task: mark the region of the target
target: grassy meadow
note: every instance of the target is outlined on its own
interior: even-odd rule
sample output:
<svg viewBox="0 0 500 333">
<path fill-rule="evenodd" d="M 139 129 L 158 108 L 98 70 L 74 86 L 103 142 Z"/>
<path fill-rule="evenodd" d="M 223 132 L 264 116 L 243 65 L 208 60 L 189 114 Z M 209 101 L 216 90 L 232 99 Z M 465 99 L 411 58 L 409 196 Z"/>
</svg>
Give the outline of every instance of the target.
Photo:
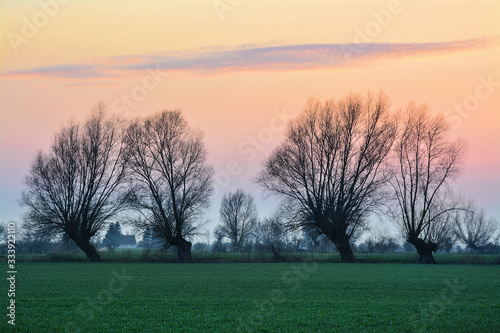
<svg viewBox="0 0 500 333">
<path fill-rule="evenodd" d="M 233 332 L 237 331 L 258 332 L 494 332 L 500 332 L 500 265 L 445 265 L 377 264 L 299 263 L 238 263 L 186 264 L 146 263 L 26 262 L 19 264 L 16 285 L 16 326 L 8 325 L 5 315 L 0 331 L 27 332 Z M 7 282 L 3 280 L 1 289 L 8 290 Z"/>
</svg>

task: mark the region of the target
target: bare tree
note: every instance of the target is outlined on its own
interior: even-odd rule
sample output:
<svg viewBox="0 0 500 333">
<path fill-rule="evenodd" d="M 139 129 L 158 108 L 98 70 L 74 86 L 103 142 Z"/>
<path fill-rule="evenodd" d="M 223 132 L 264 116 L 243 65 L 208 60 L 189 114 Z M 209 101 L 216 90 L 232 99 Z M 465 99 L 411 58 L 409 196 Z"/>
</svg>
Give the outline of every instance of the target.
<svg viewBox="0 0 500 333">
<path fill-rule="evenodd" d="M 447 138 L 448 125 L 442 115 L 433 116 L 426 105 L 417 106 L 411 102 L 404 112 L 402 128 L 395 146 L 395 164 L 394 173 L 390 180 L 395 196 L 395 204 L 390 211 L 394 219 L 401 228 L 403 236 L 408 242 L 414 245 L 419 255 L 418 263 L 435 263 L 432 253 L 437 251 L 441 242 L 451 234 L 453 226 L 451 213 L 459 209 L 458 203 L 451 202 L 452 195 L 449 182 L 458 176 L 462 168 L 462 161 L 466 148 L 466 143 L 459 139 L 453 142 Z"/>
<path fill-rule="evenodd" d="M 200 226 L 200 214 L 209 204 L 209 198 L 213 191 L 211 184 L 212 180 L 213 168 L 207 164 L 206 158 L 207 152 L 203 143 L 203 136 L 201 132 L 190 128 L 179 110 L 173 111 L 163 111 L 143 120 L 136 120 L 128 128 L 126 139 L 130 155 L 129 165 L 132 175 L 132 190 L 131 205 L 143 216 L 136 221 L 136 225 L 143 229 L 148 228 L 155 234 L 163 239 L 166 247 L 175 246 L 180 260 L 188 262 L 192 261 L 191 252 L 191 242 L 187 240 Z"/>
<path fill-rule="evenodd" d="M 206 243 L 207 247 L 210 247 L 210 237 L 211 233 L 209 229 L 206 229 L 202 234 L 205 238 Z"/>
<path fill-rule="evenodd" d="M 33 161 L 25 182 L 27 187 L 22 196 L 22 203 L 28 207 L 24 226 L 38 237 L 48 236 L 53 237 L 64 234 L 75 242 L 83 250 L 90 261 L 100 261 L 99 254 L 91 243 L 91 238 L 100 232 L 107 221 L 117 214 L 124 206 L 126 195 L 124 186 L 126 155 L 123 143 L 123 133 L 120 121 L 115 118 L 107 116 L 104 104 L 100 103 L 92 110 L 91 116 L 82 125 L 71 123 L 55 135 L 49 153 L 39 152 Z"/>
<path fill-rule="evenodd" d="M 399 246 L 397 239 L 389 235 L 386 230 L 383 234 L 376 232 L 371 234 L 369 238 L 359 245 L 358 248 L 361 252 L 374 253 L 383 253 L 394 252 Z"/>
<path fill-rule="evenodd" d="M 256 226 L 258 217 L 256 207 L 253 199 L 251 195 L 246 193 L 243 190 L 239 189 L 234 193 L 225 194 L 221 202 L 220 215 L 221 226 L 225 236 L 230 240 L 234 251 L 238 252 L 242 250 L 243 246 L 252 234 Z"/>
<path fill-rule="evenodd" d="M 212 252 L 217 253 L 227 252 L 225 246 L 223 242 L 224 237 L 224 232 L 221 225 L 220 225 L 215 228 L 215 229 L 213 233 L 215 238 L 215 240 L 212 246 Z"/>
<path fill-rule="evenodd" d="M 343 262 L 353 262 L 355 258 L 350 245 L 350 239 L 359 229 L 364 228 L 367 215 L 377 207 L 382 195 L 381 189 L 387 180 L 383 165 L 394 141 L 397 128 L 396 118 L 390 114 L 388 98 L 381 92 L 376 97 L 369 93 L 364 98 L 358 95 L 351 94 L 336 102 L 330 101 L 323 103 L 314 99 L 309 100 L 303 113 L 295 120 L 290 123 L 285 140 L 264 163 L 264 169 L 257 178 L 257 182 L 267 190 L 282 197 L 288 210 L 294 214 L 289 223 L 296 228 L 309 229 L 313 227 L 333 241 L 340 254 Z"/>
<path fill-rule="evenodd" d="M 7 252 L 8 248 L 7 239 L 8 241 L 8 230 L 7 225 L 2 222 L 0 222 L 0 256 L 4 256 Z"/>
<path fill-rule="evenodd" d="M 478 210 L 472 202 L 467 208 L 459 212 L 455 216 L 455 234 L 458 240 L 469 248 L 480 253 L 485 253 L 487 245 L 493 243 L 497 234 L 499 226 L 498 222 L 493 218 L 487 218 L 484 210 Z"/>
<path fill-rule="evenodd" d="M 263 219 L 261 222 L 257 223 L 254 234 L 256 242 L 264 246 L 269 247 L 272 245 L 276 248 L 277 251 L 281 251 L 287 242 L 288 231 L 286 226 L 283 222 L 282 215 L 274 214 L 273 216 Z"/>
</svg>

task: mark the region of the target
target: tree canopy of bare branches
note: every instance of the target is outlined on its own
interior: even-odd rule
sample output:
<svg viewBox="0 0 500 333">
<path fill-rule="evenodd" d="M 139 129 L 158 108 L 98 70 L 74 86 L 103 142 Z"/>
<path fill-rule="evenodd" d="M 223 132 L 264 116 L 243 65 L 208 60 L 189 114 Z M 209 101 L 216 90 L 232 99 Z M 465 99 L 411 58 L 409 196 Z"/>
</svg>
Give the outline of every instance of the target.
<svg viewBox="0 0 500 333">
<path fill-rule="evenodd" d="M 22 195 L 22 203 L 29 208 L 25 216 L 25 227 L 37 235 L 54 237 L 60 235 L 65 235 L 74 241 L 85 253 L 90 261 L 100 261 L 99 254 L 89 240 L 103 228 L 104 224 L 118 213 L 124 206 L 126 198 L 123 182 L 126 176 L 125 167 L 127 156 L 124 148 L 122 127 L 118 119 L 107 116 L 104 105 L 100 103 L 93 109 L 90 117 L 82 124 L 70 123 L 55 135 L 49 153 L 39 152 L 31 163 L 31 167 L 25 181 L 26 189 Z"/>
<path fill-rule="evenodd" d="M 376 208 L 381 198 L 381 190 L 388 179 L 384 169 L 384 161 L 393 144 L 397 130 L 397 119 L 389 112 L 390 102 L 382 92 L 375 96 L 369 93 L 365 96 L 351 94 L 338 101 L 327 101 L 322 103 L 318 100 L 310 99 L 301 115 L 289 124 L 285 140 L 264 163 L 264 167 L 256 182 L 272 193 L 282 197 L 290 212 L 294 212 L 294 218 L 289 223 L 300 228 L 314 228 L 332 240 L 339 251 L 343 262 L 351 262 L 355 260 L 350 244 L 350 239 L 359 229 L 364 227 L 367 215 Z"/>
<path fill-rule="evenodd" d="M 252 196 L 246 193 L 243 190 L 239 189 L 234 193 L 224 194 L 221 204 L 220 213 L 221 229 L 226 237 L 230 240 L 234 251 L 238 252 L 242 250 L 243 246 L 255 230 L 258 218 L 256 206 Z"/>
<path fill-rule="evenodd" d="M 479 210 L 474 204 L 470 204 L 467 208 L 459 212 L 455 216 L 455 234 L 458 240 L 469 248 L 480 253 L 485 253 L 487 246 L 495 241 L 495 236 L 498 236 L 499 225 L 497 220 L 493 218 L 487 218 L 484 210 Z"/>
<path fill-rule="evenodd" d="M 199 226 L 200 214 L 209 204 L 209 199 L 213 191 L 212 184 L 213 168 L 207 164 L 206 158 L 207 152 L 203 142 L 203 136 L 201 132 L 190 128 L 179 110 L 173 111 L 163 111 L 147 118 L 134 121 L 128 128 L 126 139 L 128 150 L 130 155 L 129 166 L 131 173 L 132 185 L 131 205 L 143 216 L 136 221 L 137 226 L 143 229 L 148 228 L 164 240 L 166 246 L 176 246 L 179 260 L 186 261 L 191 261 L 191 243 L 186 238 L 193 234 Z"/>
<path fill-rule="evenodd" d="M 448 125 L 442 115 L 432 115 L 426 105 L 417 105 L 410 103 L 403 114 L 402 127 L 395 145 L 394 172 L 390 182 L 394 191 L 395 199 L 395 204 L 391 210 L 392 216 L 399 225 L 406 240 L 415 246 L 419 255 L 419 263 L 435 263 L 432 253 L 438 249 L 441 240 L 453 233 L 453 220 L 450 214 L 460 208 L 459 204 L 451 201 L 450 181 L 458 176 L 463 167 L 463 157 L 466 150 L 466 143 L 461 139 L 451 142 L 447 136 Z"/>
<path fill-rule="evenodd" d="M 278 211 L 270 217 L 264 218 L 261 222 L 257 223 L 254 233 L 254 238 L 257 245 L 263 246 L 269 249 L 272 244 L 275 247 L 277 251 L 281 250 L 287 242 L 287 238 L 288 234 L 287 225 L 283 223 L 283 216 L 280 211 Z"/>
</svg>

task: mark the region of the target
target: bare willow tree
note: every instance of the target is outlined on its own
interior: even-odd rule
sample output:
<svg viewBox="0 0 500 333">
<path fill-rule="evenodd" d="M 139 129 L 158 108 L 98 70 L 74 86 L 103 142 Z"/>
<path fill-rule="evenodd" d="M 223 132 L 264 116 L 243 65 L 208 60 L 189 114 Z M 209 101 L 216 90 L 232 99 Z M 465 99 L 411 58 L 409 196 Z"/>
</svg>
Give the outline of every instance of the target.
<svg viewBox="0 0 500 333">
<path fill-rule="evenodd" d="M 472 250 L 481 253 L 485 253 L 488 245 L 494 243 L 496 235 L 498 235 L 499 225 L 497 220 L 493 218 L 487 218 L 484 210 L 479 210 L 474 204 L 470 203 L 467 208 L 459 212 L 455 216 L 455 234 L 458 240 Z"/>
<path fill-rule="evenodd" d="M 254 237 L 257 244 L 261 246 L 267 247 L 269 249 L 271 245 L 275 247 L 276 251 L 281 251 L 285 246 L 288 240 L 289 232 L 288 234 L 287 225 L 283 223 L 284 216 L 279 210 L 270 217 L 265 218 L 260 222 L 257 223 L 254 233 Z"/>
<path fill-rule="evenodd" d="M 220 213 L 221 229 L 226 237 L 230 240 L 234 251 L 238 252 L 242 250 L 243 246 L 255 230 L 258 218 L 256 206 L 252 196 L 246 193 L 243 190 L 239 189 L 234 193 L 224 194 L 221 204 Z"/>
<path fill-rule="evenodd" d="M 225 244 L 223 242 L 225 236 L 223 235 L 225 234 L 223 230 L 221 225 L 220 225 L 215 228 L 215 229 L 213 233 L 215 240 L 212 246 L 212 252 L 215 253 L 219 253 L 226 252 Z"/>
<path fill-rule="evenodd" d="M 191 242 L 187 240 L 200 226 L 200 214 L 209 204 L 209 199 L 213 191 L 212 182 L 213 168 L 207 164 L 206 158 L 207 152 L 203 142 L 203 135 L 200 131 L 190 128 L 179 110 L 173 111 L 163 111 L 143 120 L 139 119 L 133 122 L 128 128 L 126 140 L 130 156 L 129 165 L 131 171 L 132 187 L 131 204 L 143 217 L 136 220 L 136 225 L 143 229 L 149 228 L 154 234 L 162 238 L 166 247 L 175 246 L 180 260 L 187 262 L 192 261 L 191 252 Z"/>
<path fill-rule="evenodd" d="M 355 94 L 351 94 L 338 101 L 328 101 L 324 103 L 314 99 L 309 100 L 302 114 L 289 124 L 285 140 L 264 163 L 264 170 L 257 176 L 257 182 L 267 190 L 282 197 L 290 212 L 294 214 L 290 222 L 293 227 L 307 229 L 313 228 L 324 234 L 334 243 L 340 254 L 343 262 L 354 262 L 355 258 L 350 243 L 350 238 L 365 226 L 367 216 L 377 207 L 382 197 L 381 189 L 388 180 L 383 165 L 394 141 L 397 128 L 396 118 L 389 112 L 390 102 L 382 92 L 375 96 L 369 93 L 364 97 Z"/>
<path fill-rule="evenodd" d="M 91 116 L 82 124 L 70 123 L 55 135 L 49 153 L 39 152 L 31 163 L 31 167 L 25 181 L 27 187 L 22 196 L 22 203 L 29 208 L 24 219 L 26 228 L 39 237 L 47 236 L 51 237 L 64 236 L 70 238 L 83 250 L 90 261 L 100 261 L 100 256 L 89 240 L 102 230 L 103 226 L 123 208 L 127 197 L 124 182 L 126 176 L 125 167 L 127 157 L 123 142 L 123 126 L 118 119 L 107 115 L 104 104 L 100 103 L 92 111 Z"/>
<path fill-rule="evenodd" d="M 442 115 L 432 115 L 426 105 L 417 105 L 410 103 L 403 114 L 403 123 L 395 147 L 395 162 L 394 173 L 390 180 L 395 196 L 395 204 L 390 211 L 394 219 L 399 225 L 406 240 L 414 245 L 419 255 L 418 263 L 435 263 L 432 253 L 437 251 L 442 240 L 451 234 L 453 230 L 453 223 L 451 213 L 456 212 L 460 205 L 456 202 L 452 202 L 452 197 L 450 182 L 458 176 L 463 166 L 463 157 L 466 150 L 466 143 L 462 140 L 450 141 L 447 136 L 448 125 Z"/>
</svg>

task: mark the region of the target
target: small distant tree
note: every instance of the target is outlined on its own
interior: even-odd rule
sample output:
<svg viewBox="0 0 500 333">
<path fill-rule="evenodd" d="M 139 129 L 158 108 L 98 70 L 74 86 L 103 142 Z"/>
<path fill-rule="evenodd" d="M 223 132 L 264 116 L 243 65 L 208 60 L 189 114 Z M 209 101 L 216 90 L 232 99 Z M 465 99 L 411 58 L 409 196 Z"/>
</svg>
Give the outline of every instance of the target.
<svg viewBox="0 0 500 333">
<path fill-rule="evenodd" d="M 6 224 L 2 223 L 0 223 L 0 255 L 5 255 L 7 252 L 7 228 Z"/>
<path fill-rule="evenodd" d="M 202 231 L 202 236 L 206 237 L 205 238 L 207 247 L 210 247 L 210 237 L 211 233 L 210 230 L 206 229 L 203 233 Z"/>
<path fill-rule="evenodd" d="M 115 248 L 119 246 L 123 235 L 121 231 L 121 227 L 119 222 L 115 222 L 117 223 L 111 223 L 108 228 L 108 230 L 103 241 L 103 246 L 106 246 L 112 252 L 114 252 Z"/>
<path fill-rule="evenodd" d="M 142 235 L 142 240 L 138 243 L 138 247 L 146 249 L 159 249 L 163 248 L 165 249 L 164 243 L 164 239 L 160 236 L 155 234 L 149 227 L 148 228 L 147 226 Z"/>
<path fill-rule="evenodd" d="M 290 250 L 295 252 L 299 252 L 304 251 L 306 247 L 304 239 L 299 233 L 295 232 L 293 232 L 289 243 Z"/>
<path fill-rule="evenodd" d="M 222 226 L 218 226 L 214 231 L 215 242 L 213 243 L 212 248 L 212 252 L 217 253 L 221 253 L 226 252 L 226 249 L 223 241 L 225 232 L 222 230 Z"/>
<path fill-rule="evenodd" d="M 399 248 L 399 244 L 395 238 L 390 236 L 377 235 L 373 235 L 367 239 L 364 243 L 359 246 L 360 250 L 363 250 L 369 253 L 390 253 L 394 252 Z"/>
<path fill-rule="evenodd" d="M 55 246 L 55 241 L 61 238 L 60 236 L 52 237 L 48 235 L 39 235 L 29 230 L 24 229 L 22 232 L 17 231 L 16 236 L 16 253 L 29 254 L 43 254 L 48 253 L 54 250 Z"/>
<path fill-rule="evenodd" d="M 153 233 L 152 233 L 150 228 L 149 227 L 145 227 L 147 228 L 144 230 L 142 241 L 140 243 L 140 247 L 147 249 L 151 249 L 153 246 Z"/>
<path fill-rule="evenodd" d="M 439 248 L 439 251 L 442 251 L 447 253 L 451 252 L 451 251 L 457 240 L 457 239 L 454 233 L 450 230 L 452 232 L 447 233 L 441 240 Z"/>
<path fill-rule="evenodd" d="M 455 219 L 455 234 L 458 240 L 465 245 L 471 250 L 481 253 L 485 253 L 488 248 L 494 243 L 495 238 L 498 234 L 499 226 L 498 221 L 493 218 L 487 218 L 484 210 L 479 210 L 474 204 L 470 204 L 468 208 L 456 214 Z"/>
<path fill-rule="evenodd" d="M 252 234 L 256 226 L 258 217 L 257 214 L 257 210 L 252 195 L 246 194 L 243 190 L 239 189 L 234 193 L 225 194 L 221 203 L 220 213 L 221 229 L 224 233 L 224 236 L 229 239 L 235 252 L 240 252 L 247 241 Z"/>
<path fill-rule="evenodd" d="M 260 244 L 269 249 L 272 244 L 274 246 L 276 251 L 282 251 L 287 243 L 287 230 L 286 226 L 280 218 L 279 214 L 275 214 L 274 216 L 266 218 L 256 224 L 255 232 L 254 233 L 256 242 Z"/>
</svg>

